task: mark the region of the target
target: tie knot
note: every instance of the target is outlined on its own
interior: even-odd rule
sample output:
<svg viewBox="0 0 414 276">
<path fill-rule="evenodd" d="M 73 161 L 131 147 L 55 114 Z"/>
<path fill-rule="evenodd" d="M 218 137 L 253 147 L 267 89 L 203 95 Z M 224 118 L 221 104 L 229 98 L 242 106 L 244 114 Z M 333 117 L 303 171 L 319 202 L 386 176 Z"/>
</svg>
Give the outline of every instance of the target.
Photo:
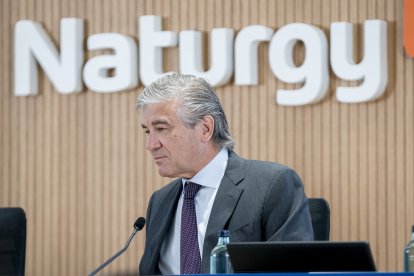
<svg viewBox="0 0 414 276">
<path fill-rule="evenodd" d="M 201 185 L 192 182 L 188 182 L 185 184 L 184 191 L 184 199 L 194 199 L 194 198 L 201 186 Z"/>
</svg>

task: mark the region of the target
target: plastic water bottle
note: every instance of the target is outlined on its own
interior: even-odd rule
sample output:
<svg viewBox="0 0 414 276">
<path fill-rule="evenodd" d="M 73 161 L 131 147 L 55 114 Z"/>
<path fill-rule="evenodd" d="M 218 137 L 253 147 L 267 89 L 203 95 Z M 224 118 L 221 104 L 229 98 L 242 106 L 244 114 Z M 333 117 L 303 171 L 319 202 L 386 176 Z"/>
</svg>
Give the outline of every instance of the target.
<svg viewBox="0 0 414 276">
<path fill-rule="evenodd" d="M 407 245 L 404 250 L 404 271 L 407 272 L 414 272 L 414 224 L 412 227 L 412 236 L 411 240 Z"/>
<path fill-rule="evenodd" d="M 229 255 L 227 249 L 226 245 L 230 242 L 230 232 L 227 230 L 221 230 L 218 234 L 218 243 L 214 248 L 211 253 L 210 260 L 210 274 L 219 274 L 223 273 L 225 274 L 232 273 L 233 271 Z"/>
</svg>

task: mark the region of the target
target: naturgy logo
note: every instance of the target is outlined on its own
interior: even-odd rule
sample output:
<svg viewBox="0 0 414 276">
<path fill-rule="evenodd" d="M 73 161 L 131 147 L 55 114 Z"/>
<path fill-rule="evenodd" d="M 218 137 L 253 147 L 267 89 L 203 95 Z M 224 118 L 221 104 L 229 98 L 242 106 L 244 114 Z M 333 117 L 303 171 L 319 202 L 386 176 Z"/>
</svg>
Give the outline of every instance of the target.
<svg viewBox="0 0 414 276">
<path fill-rule="evenodd" d="M 404 3 L 404 29 L 403 33 L 404 39 L 404 45 L 406 52 L 409 56 L 414 57 L 414 0 L 405 0 Z"/>
<path fill-rule="evenodd" d="M 214 87 L 218 87 L 227 84 L 234 74 L 235 85 L 259 85 L 258 46 L 261 42 L 269 43 L 268 63 L 272 73 L 282 82 L 302 85 L 296 89 L 277 89 L 276 94 L 276 101 L 278 105 L 297 106 L 315 103 L 325 98 L 329 91 L 330 67 L 335 76 L 342 80 L 359 81 L 358 86 L 349 86 L 339 83 L 335 90 L 337 101 L 345 103 L 357 103 L 370 101 L 378 98 L 384 94 L 388 81 L 387 23 L 383 20 L 366 20 L 363 24 L 363 58 L 358 64 L 353 59 L 354 45 L 353 24 L 346 22 L 333 22 L 330 26 L 330 38 L 329 43 L 324 31 L 313 25 L 301 23 L 293 23 L 282 26 L 276 30 L 262 25 L 253 25 L 243 28 L 237 32 L 229 28 L 215 28 L 211 31 L 210 68 L 205 71 L 203 64 L 202 32 L 194 30 L 186 30 L 178 32 L 163 30 L 161 16 L 146 15 L 140 16 L 138 29 L 139 45 L 133 37 L 117 33 L 101 33 L 87 36 L 85 50 L 84 21 L 78 18 L 63 18 L 60 23 L 60 50 L 40 23 L 28 20 L 16 22 L 14 38 L 14 95 L 19 96 L 38 95 L 38 63 L 58 93 L 67 94 L 82 92 L 84 84 L 91 91 L 99 93 L 111 93 L 123 91 L 137 87 L 141 81 L 145 86 L 163 75 L 163 48 L 179 47 L 179 72 L 186 74 L 191 74 L 208 79 Z M 297 66 L 293 61 L 294 47 L 300 41 L 304 43 L 305 55 L 302 64 Z M 105 54 L 94 56 L 84 61 L 85 51 L 110 50 L 112 54 Z"/>
</svg>

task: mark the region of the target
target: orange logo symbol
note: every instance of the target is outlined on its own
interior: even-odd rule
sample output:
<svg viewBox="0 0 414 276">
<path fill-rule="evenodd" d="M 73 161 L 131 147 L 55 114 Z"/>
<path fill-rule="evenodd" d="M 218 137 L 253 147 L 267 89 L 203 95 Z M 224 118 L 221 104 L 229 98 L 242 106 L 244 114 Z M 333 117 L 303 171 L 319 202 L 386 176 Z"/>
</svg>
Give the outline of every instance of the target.
<svg viewBox="0 0 414 276">
<path fill-rule="evenodd" d="M 414 57 L 414 0 L 405 0 L 404 3 L 404 31 L 403 35 L 404 39 L 404 45 L 407 55 Z"/>
</svg>

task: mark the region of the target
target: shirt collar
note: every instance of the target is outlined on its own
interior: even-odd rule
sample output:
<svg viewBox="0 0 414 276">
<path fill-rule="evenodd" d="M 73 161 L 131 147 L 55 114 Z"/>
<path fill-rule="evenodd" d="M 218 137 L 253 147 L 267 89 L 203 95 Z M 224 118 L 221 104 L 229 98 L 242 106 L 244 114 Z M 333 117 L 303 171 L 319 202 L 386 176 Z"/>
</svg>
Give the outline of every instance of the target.
<svg viewBox="0 0 414 276">
<path fill-rule="evenodd" d="M 183 186 L 187 181 L 190 181 L 196 183 L 202 186 L 213 188 L 217 188 L 219 185 L 224 175 L 227 166 L 228 156 L 228 151 L 226 148 L 222 148 L 217 154 L 206 166 L 190 179 L 182 179 Z"/>
</svg>

